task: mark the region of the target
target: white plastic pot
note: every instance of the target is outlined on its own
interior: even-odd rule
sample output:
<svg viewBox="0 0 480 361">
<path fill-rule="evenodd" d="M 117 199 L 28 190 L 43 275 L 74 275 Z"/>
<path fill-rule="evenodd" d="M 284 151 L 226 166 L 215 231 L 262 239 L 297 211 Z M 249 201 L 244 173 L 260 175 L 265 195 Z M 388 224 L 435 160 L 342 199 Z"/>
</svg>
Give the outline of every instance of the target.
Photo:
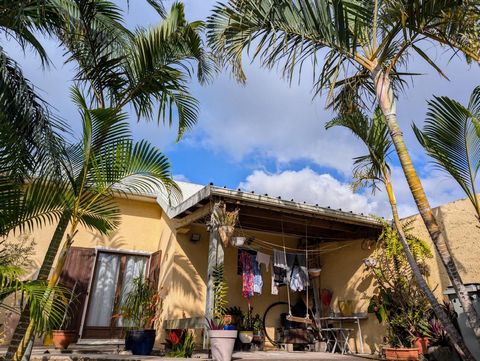
<svg viewBox="0 0 480 361">
<path fill-rule="evenodd" d="M 239 333 L 239 337 L 240 341 L 244 344 L 249 344 L 252 342 L 253 338 L 253 331 L 240 331 Z"/>
<path fill-rule="evenodd" d="M 237 335 L 238 330 L 210 330 L 209 333 L 210 343 L 212 356 L 213 360 L 218 361 L 231 361 L 234 346 Z"/>
<path fill-rule="evenodd" d="M 230 241 L 232 246 L 240 247 L 243 246 L 246 240 L 246 237 L 238 236 L 234 237 L 232 237 Z"/>
</svg>

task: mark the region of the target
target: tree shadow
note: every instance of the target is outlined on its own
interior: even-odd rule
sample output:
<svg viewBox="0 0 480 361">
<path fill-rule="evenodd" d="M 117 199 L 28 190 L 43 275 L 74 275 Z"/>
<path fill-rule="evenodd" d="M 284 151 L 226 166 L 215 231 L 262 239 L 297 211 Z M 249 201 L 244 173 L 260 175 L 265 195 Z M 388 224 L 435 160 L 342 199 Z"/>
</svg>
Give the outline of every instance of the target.
<svg viewBox="0 0 480 361">
<path fill-rule="evenodd" d="M 122 235 L 119 234 L 119 230 L 117 230 L 107 235 L 94 232 L 88 232 L 91 236 L 91 244 L 98 246 L 109 248 L 122 249 L 127 243 Z"/>
</svg>

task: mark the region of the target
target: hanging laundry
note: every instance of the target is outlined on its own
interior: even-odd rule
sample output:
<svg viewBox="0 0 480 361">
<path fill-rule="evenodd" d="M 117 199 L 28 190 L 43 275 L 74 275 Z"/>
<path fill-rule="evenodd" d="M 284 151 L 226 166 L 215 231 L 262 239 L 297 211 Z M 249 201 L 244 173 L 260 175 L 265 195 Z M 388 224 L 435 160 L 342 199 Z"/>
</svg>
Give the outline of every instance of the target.
<svg viewBox="0 0 480 361">
<path fill-rule="evenodd" d="M 274 250 L 273 255 L 273 272 L 272 277 L 276 287 L 283 286 L 287 284 L 287 275 L 288 269 L 287 260 L 284 252 L 279 250 Z"/>
<path fill-rule="evenodd" d="M 242 296 L 245 298 L 251 298 L 254 294 L 254 281 L 253 264 L 254 256 L 253 256 L 247 252 L 243 251 L 240 254 L 240 262 L 242 269 Z"/>
<path fill-rule="evenodd" d="M 290 276 L 290 288 L 296 292 L 305 290 L 308 286 L 309 281 L 307 267 L 307 262 L 305 254 L 298 253 L 290 255 L 294 257 L 294 259 L 292 266 L 292 272 Z"/>
<path fill-rule="evenodd" d="M 262 253 L 263 252 L 257 252 L 256 259 L 256 260 L 259 264 L 259 266 L 262 264 L 266 265 L 265 266 L 266 271 L 270 270 L 269 269 L 270 261 L 270 255 Z"/>
<path fill-rule="evenodd" d="M 257 261 L 257 260 L 256 256 L 252 255 L 253 272 L 254 276 L 254 293 L 261 294 L 262 292 L 263 285 L 263 281 L 260 268 L 260 264 Z"/>
</svg>

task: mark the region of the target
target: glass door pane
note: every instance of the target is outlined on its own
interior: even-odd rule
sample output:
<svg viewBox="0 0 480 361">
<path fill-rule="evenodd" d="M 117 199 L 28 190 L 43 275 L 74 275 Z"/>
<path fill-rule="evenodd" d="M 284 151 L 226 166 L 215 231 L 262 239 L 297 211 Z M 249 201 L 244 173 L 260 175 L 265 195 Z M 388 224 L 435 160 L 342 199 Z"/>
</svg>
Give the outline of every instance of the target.
<svg viewBox="0 0 480 361">
<path fill-rule="evenodd" d="M 91 291 L 86 326 L 103 327 L 108 327 L 111 325 L 112 315 L 114 309 L 115 295 L 118 281 L 120 265 L 120 256 L 116 254 L 104 253 L 99 253 L 97 259 L 94 280 Z"/>
<path fill-rule="evenodd" d="M 120 305 L 119 310 L 124 303 L 128 294 L 132 290 L 133 284 L 133 280 L 140 276 L 145 277 L 147 258 L 143 256 L 127 256 L 126 259 L 125 268 L 123 276 L 121 293 L 120 300 Z M 118 318 L 116 323 L 118 327 L 126 327 L 130 326 L 121 318 Z"/>
</svg>

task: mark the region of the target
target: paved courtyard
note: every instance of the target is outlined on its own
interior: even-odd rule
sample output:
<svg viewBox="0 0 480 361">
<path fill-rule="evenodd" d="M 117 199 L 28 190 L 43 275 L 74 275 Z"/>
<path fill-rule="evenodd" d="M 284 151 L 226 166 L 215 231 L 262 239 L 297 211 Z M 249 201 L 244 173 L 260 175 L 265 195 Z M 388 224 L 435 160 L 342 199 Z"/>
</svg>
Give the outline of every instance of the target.
<svg viewBox="0 0 480 361">
<path fill-rule="evenodd" d="M 43 348 L 36 348 L 32 355 L 31 361 L 112 361 L 116 360 L 135 361 L 173 361 L 184 360 L 177 358 L 173 359 L 157 356 L 142 356 L 124 355 L 113 353 L 90 353 L 80 352 L 64 353 L 54 350 L 47 350 Z M 320 352 L 296 352 L 274 351 L 262 352 L 258 351 L 256 352 L 235 352 L 233 356 L 233 360 L 262 361 L 266 360 L 273 361 L 293 360 L 312 361 L 323 360 L 327 361 L 331 360 L 334 361 L 338 360 L 351 361 L 364 361 L 368 358 L 351 355 L 343 355 Z M 193 355 L 193 359 L 202 360 L 208 360 L 208 355 L 205 353 L 198 353 Z M 183 359 L 186 360 L 193 360 L 191 359 Z"/>
</svg>

